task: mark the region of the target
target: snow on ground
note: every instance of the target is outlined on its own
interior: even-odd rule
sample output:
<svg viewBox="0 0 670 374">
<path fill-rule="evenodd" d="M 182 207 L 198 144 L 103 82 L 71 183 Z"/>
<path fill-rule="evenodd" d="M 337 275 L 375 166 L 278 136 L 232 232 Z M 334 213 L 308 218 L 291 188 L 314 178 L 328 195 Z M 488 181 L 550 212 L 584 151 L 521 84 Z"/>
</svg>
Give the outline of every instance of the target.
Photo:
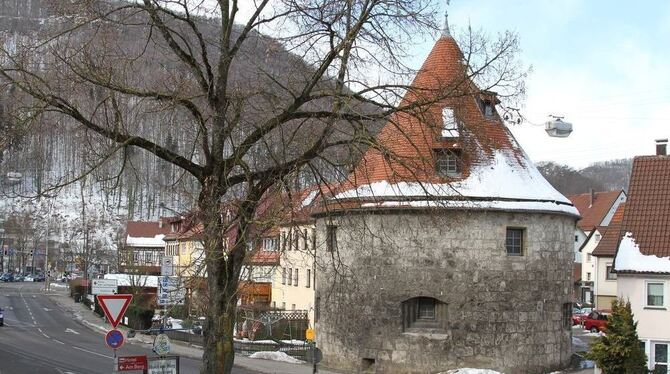
<svg viewBox="0 0 670 374">
<path fill-rule="evenodd" d="M 336 195 L 334 199 L 359 198 L 382 198 L 387 201 L 400 197 L 441 198 L 454 198 L 461 197 L 502 199 L 497 201 L 452 201 L 444 202 L 444 207 L 450 207 L 454 204 L 459 205 L 454 207 L 470 207 L 468 204 L 487 209 L 506 209 L 556 211 L 571 214 L 578 215 L 578 211 L 572 205 L 570 201 L 551 186 L 531 162 L 526 159 L 519 161 L 515 156 L 503 151 L 497 151 L 491 159 L 489 163 L 473 167 L 469 177 L 461 181 L 441 184 L 436 183 L 403 182 L 391 184 L 387 181 L 376 182 L 360 186 L 355 189 L 344 191 Z M 389 202 L 402 204 L 401 200 Z M 435 204 L 437 199 L 427 202 Z"/>
<path fill-rule="evenodd" d="M 68 284 L 64 283 L 51 283 L 50 282 L 49 287 L 62 288 L 68 288 Z"/>
<path fill-rule="evenodd" d="M 653 255 L 646 255 L 641 253 L 639 246 L 636 242 L 631 232 L 627 232 L 622 239 L 619 246 L 615 261 L 615 269 L 618 271 L 632 271 L 643 272 L 666 273 L 670 273 L 670 257 L 660 257 Z"/>
<path fill-rule="evenodd" d="M 284 352 L 276 352 L 262 351 L 260 352 L 256 352 L 249 356 L 249 358 L 261 359 L 284 362 L 298 364 L 304 363 L 304 361 L 299 360 L 288 355 Z"/>
<path fill-rule="evenodd" d="M 458 369 L 454 369 L 439 373 L 440 374 L 502 374 L 500 372 L 488 369 L 466 368 L 460 368 Z"/>
<path fill-rule="evenodd" d="M 177 329 L 181 329 L 182 327 L 183 320 L 179 319 L 171 318 L 173 317 L 168 317 L 167 321 L 171 324 L 171 328 Z"/>
</svg>

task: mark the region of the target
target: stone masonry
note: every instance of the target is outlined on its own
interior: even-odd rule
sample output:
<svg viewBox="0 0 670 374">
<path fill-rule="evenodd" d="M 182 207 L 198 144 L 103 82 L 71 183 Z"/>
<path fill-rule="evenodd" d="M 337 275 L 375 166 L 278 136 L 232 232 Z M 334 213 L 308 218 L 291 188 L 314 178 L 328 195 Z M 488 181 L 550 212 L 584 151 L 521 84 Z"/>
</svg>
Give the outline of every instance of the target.
<svg viewBox="0 0 670 374">
<path fill-rule="evenodd" d="M 398 373 L 432 373 L 460 367 L 490 368 L 507 373 L 543 373 L 559 369 L 568 363 L 571 351 L 571 331 L 564 321 L 564 311 L 571 298 L 572 245 L 576 217 L 556 213 L 487 211 L 425 210 L 403 210 L 362 213 L 317 218 L 318 255 L 319 261 L 317 300 L 317 341 L 324 354 L 324 365 L 351 372 Z M 433 297 L 447 306 L 442 329 L 403 329 L 402 302 L 415 297 Z M 506 227 L 524 228 L 523 256 L 509 256 L 505 248 Z M 326 225 L 337 226 L 337 252 L 328 252 L 325 248 Z"/>
</svg>

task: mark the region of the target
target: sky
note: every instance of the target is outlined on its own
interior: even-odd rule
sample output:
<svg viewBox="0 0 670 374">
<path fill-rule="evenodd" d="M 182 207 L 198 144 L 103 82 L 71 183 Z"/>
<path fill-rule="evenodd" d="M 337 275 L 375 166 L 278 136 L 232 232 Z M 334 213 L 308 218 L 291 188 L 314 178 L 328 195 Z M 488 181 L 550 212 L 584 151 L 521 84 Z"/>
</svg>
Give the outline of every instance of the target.
<svg viewBox="0 0 670 374">
<path fill-rule="evenodd" d="M 519 57 L 522 63 L 532 70 L 526 82 L 526 96 L 521 109 L 528 122 L 510 127 L 513 133 L 533 161 L 553 161 L 579 168 L 595 162 L 655 153 L 655 138 L 670 138 L 670 0 L 625 1 L 583 0 L 452 0 L 449 9 L 449 22 L 453 31 L 470 25 L 475 29 L 482 29 L 491 35 L 508 30 L 518 33 L 522 51 Z M 437 39 L 436 35 L 416 39 L 406 64 L 418 70 Z M 550 115 L 564 116 L 564 120 L 573 124 L 573 133 L 567 138 L 552 138 L 545 133 L 543 125 Z M 242 15 L 251 12 L 252 2 L 242 8 Z M 444 10 L 447 0 L 434 0 Z"/>
<path fill-rule="evenodd" d="M 593 162 L 655 153 L 655 138 L 670 138 L 670 1 L 643 1 L 559 0 L 535 1 L 513 0 L 452 0 L 449 9 L 449 23 L 452 28 L 464 28 L 469 24 L 492 34 L 508 30 L 518 33 L 522 50 L 520 60 L 532 70 L 526 82 L 527 88 L 522 113 L 533 124 L 543 124 L 550 114 L 564 116 L 564 120 L 573 123 L 573 133 L 567 138 L 553 138 L 546 135 L 543 127 L 526 123 L 511 127 L 513 133 L 534 162 L 553 160 L 579 169 Z M 428 40 L 415 46 L 410 66 L 419 67 L 435 40 Z"/>
</svg>

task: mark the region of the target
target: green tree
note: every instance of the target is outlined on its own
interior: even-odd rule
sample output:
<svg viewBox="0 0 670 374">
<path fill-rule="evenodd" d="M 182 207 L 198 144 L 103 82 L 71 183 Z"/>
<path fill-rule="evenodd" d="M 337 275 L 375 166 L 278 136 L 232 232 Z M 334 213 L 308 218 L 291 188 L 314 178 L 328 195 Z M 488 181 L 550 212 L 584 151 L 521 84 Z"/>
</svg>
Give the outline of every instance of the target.
<svg viewBox="0 0 670 374">
<path fill-rule="evenodd" d="M 637 325 L 633 318 L 633 314 L 631 310 L 630 302 L 620 299 L 616 299 L 612 304 L 612 314 L 607 326 L 606 335 L 601 336 L 591 347 L 590 352 L 586 355 L 589 359 L 593 360 L 604 373 L 629 373 L 634 374 L 647 372 L 646 363 L 646 356 L 639 340 L 636 329 Z"/>
</svg>

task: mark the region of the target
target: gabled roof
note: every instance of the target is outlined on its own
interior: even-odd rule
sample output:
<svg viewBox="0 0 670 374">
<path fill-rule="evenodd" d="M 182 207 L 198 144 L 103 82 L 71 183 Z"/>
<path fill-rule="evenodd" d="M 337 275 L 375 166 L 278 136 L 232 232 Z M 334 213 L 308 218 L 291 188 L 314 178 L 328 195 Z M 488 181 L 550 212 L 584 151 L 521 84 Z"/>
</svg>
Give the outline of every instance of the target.
<svg viewBox="0 0 670 374">
<path fill-rule="evenodd" d="M 593 204 L 591 204 L 591 193 L 567 196 L 577 209 L 582 217 L 582 219 L 577 222 L 577 226 L 582 230 L 587 231 L 601 224 L 603 220 L 612 207 L 618 196 L 623 192 L 620 190 L 616 190 L 612 191 L 596 192 L 593 195 Z"/>
<path fill-rule="evenodd" d="M 555 212 L 578 216 L 571 202 L 552 187 L 537 170 L 497 114 L 484 115 L 481 102 L 498 103 L 493 93 L 480 91 L 468 77 L 462 54 L 455 40 L 446 34 L 437 41 L 399 105 L 400 111 L 393 114 L 377 136 L 377 145 L 370 147 L 332 201 L 342 205 L 340 209 L 423 208 L 430 206 L 459 209 L 513 210 Z M 460 151 L 461 171 L 458 176 L 446 177 L 436 173 L 436 150 Z M 444 108 L 452 109 L 459 128 L 459 137 L 442 137 Z"/>
<path fill-rule="evenodd" d="M 643 255 L 653 255 L 661 257 L 670 256 L 670 156 L 639 156 L 634 159 L 626 208 L 623 218 L 622 233 L 630 232 Z"/>
<path fill-rule="evenodd" d="M 626 207 L 626 203 L 621 203 L 615 212 L 609 226 L 603 227 L 601 233 L 602 237 L 591 255 L 598 257 L 614 257 L 621 235 L 621 228 L 623 217 Z"/>
</svg>

